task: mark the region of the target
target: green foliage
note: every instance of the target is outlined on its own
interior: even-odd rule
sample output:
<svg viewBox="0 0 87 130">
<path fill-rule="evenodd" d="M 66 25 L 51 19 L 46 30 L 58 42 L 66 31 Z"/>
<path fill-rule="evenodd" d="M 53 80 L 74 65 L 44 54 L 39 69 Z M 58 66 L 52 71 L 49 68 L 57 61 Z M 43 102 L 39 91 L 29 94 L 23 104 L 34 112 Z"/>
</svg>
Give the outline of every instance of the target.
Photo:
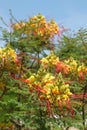
<svg viewBox="0 0 87 130">
<path fill-rule="evenodd" d="M 64 115 L 60 113 L 59 108 L 56 108 L 55 112 L 52 116 L 48 115 L 46 107 L 42 107 L 39 99 L 38 101 L 38 97 L 37 93 L 35 93 L 29 92 L 29 86 L 25 83 L 26 79 L 32 75 L 32 72 L 38 72 L 38 71 L 40 64 L 40 59 L 45 56 L 46 57 L 49 52 L 49 51 L 54 50 L 55 44 L 52 38 L 54 38 L 47 34 L 46 40 L 42 40 L 43 37 L 40 34 L 36 36 L 30 33 L 29 34 L 25 34 L 26 28 L 22 28 L 18 30 L 14 30 L 13 28 L 9 31 L 8 32 L 8 28 L 0 28 L 1 30 L 2 36 L 1 34 L 0 40 L 5 42 L 7 50 L 6 49 L 7 53 L 10 47 L 14 48 L 15 52 L 16 52 L 17 56 L 16 62 L 8 62 L 12 64 L 2 64 L 4 59 L 0 59 L 0 123 L 7 123 L 11 122 L 12 119 L 16 120 L 17 123 L 19 120 L 24 122 L 24 127 L 26 128 L 38 130 L 61 130 L 62 127 L 65 127 L 73 125 L 81 129 L 83 129 L 83 125 L 82 124 L 84 120 L 82 118 L 82 112 L 83 102 L 82 98 L 80 99 L 74 99 L 76 100 L 71 99 L 73 108 L 75 113 L 74 117 L 70 117 L 72 116 L 68 114 Z M 55 48 L 55 52 L 60 58 L 61 59 L 67 59 L 71 57 L 87 64 L 87 29 L 81 29 L 74 35 L 73 36 L 63 35 L 59 42 L 57 47 Z M 71 80 L 73 80 L 70 90 L 75 94 L 84 92 L 84 87 L 86 83 L 84 82 L 83 84 L 78 82 L 76 71 L 75 74 L 71 73 L 71 75 L 65 75 L 67 80 L 73 79 Z M 24 22 L 30 25 L 25 21 L 21 21 L 19 22 L 15 20 L 12 15 L 10 23 L 11 22 L 12 27 L 15 23 L 13 22 L 20 23 Z M 86 105 L 84 107 L 86 112 L 87 107 Z M 86 99 L 85 98 L 84 104 L 86 104 Z M 55 63 L 51 61 L 51 63 L 53 64 Z M 53 68 L 51 72 L 54 72 Z M 7 57 L 7 54 L 4 55 Z M 87 116 L 85 116 L 86 120 Z M 50 22 L 53 23 L 53 21 Z M 41 79 L 40 75 L 39 76 Z"/>
<path fill-rule="evenodd" d="M 63 36 L 62 37 L 59 42 L 58 45 L 58 49 L 56 50 L 56 54 L 62 59 L 68 59 L 66 58 L 72 57 L 81 61 L 84 61 L 85 62 L 87 58 L 87 50 L 86 52 L 87 47 L 86 43 L 87 41 L 87 37 L 86 32 L 87 34 L 87 29 L 82 29 L 84 28 L 80 29 L 76 34 L 71 35 L 67 35 L 67 34 Z"/>
</svg>

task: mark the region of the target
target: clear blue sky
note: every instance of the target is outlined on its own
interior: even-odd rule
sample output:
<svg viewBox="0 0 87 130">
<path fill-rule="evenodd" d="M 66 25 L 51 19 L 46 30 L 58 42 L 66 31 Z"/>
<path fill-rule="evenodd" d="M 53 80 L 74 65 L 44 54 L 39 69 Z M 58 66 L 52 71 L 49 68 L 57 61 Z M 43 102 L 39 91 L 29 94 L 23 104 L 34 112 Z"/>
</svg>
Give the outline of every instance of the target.
<svg viewBox="0 0 87 130">
<path fill-rule="evenodd" d="M 87 0 L 0 0 L 0 16 L 4 16 L 3 17 L 7 22 L 9 19 L 9 9 L 11 9 L 13 13 L 14 16 L 18 19 L 26 19 L 31 16 L 36 15 L 39 13 L 41 13 L 47 17 L 48 19 L 53 18 L 58 22 L 56 23 L 62 24 L 67 27 L 73 29 L 78 29 L 80 27 L 87 27 Z"/>
<path fill-rule="evenodd" d="M 36 14 L 40 13 L 47 17 L 46 18 L 50 19 L 52 18 L 58 23 L 63 25 L 67 28 L 70 28 L 72 30 L 76 30 L 80 28 L 81 27 L 87 27 L 87 0 L 0 0 L 0 17 L 1 15 L 8 24 L 8 22 L 10 17 L 9 14 L 9 9 L 11 9 L 13 13 L 14 16 L 19 20 L 29 19 L 27 18 L 34 15 L 38 15 Z M 1 21 L 0 24 L 1 26 Z"/>
</svg>

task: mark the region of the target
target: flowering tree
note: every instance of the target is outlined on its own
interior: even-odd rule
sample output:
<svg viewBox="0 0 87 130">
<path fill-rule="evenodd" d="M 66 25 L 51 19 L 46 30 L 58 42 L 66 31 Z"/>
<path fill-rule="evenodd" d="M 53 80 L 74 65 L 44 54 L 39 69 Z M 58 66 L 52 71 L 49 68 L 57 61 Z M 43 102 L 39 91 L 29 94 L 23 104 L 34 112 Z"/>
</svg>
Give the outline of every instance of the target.
<svg viewBox="0 0 87 130">
<path fill-rule="evenodd" d="M 47 21 L 45 17 L 40 14 L 36 16 L 32 17 L 27 21 L 22 21 L 14 23 L 13 21 L 11 24 L 11 32 L 4 30 L 2 32 L 2 36 L 6 43 L 6 47 L 0 49 L 0 76 L 1 74 L 0 81 L 0 105 L 1 117 L 0 122 L 8 123 L 14 124 L 17 128 L 21 130 L 24 120 L 25 127 L 34 128 L 40 130 L 44 130 L 51 129 L 47 122 L 52 122 L 58 117 L 58 122 L 65 122 L 65 117 L 73 117 L 78 109 L 80 114 L 81 110 L 79 106 L 84 109 L 85 100 L 86 94 L 84 91 L 81 95 L 81 90 L 86 83 L 87 75 L 87 67 L 85 63 L 82 63 L 78 60 L 76 60 L 72 57 L 68 58 L 65 60 L 60 60 L 61 57 L 58 57 L 54 52 L 55 43 L 54 42 L 55 36 L 59 34 L 60 30 L 57 24 L 54 20 Z M 83 125 L 85 121 L 84 112 L 83 114 Z M 51 54 L 47 54 L 49 49 Z M 77 100 L 72 100 L 77 98 Z M 12 125 L 10 125 L 12 130 Z M 54 125 L 55 127 L 55 122 Z"/>
<path fill-rule="evenodd" d="M 42 58 L 42 54 L 41 54 L 44 50 L 53 48 L 53 42 L 52 42 L 55 35 L 58 34 L 59 29 L 55 21 L 54 20 L 48 21 L 46 21 L 46 18 L 40 14 L 37 14 L 39 15 L 30 18 L 29 21 L 21 21 L 17 23 L 12 22 L 10 32 L 8 30 L 4 29 L 2 29 L 2 40 L 3 38 L 6 44 L 6 48 L 1 48 L 0 53 L 0 60 L 1 68 L 0 70 L 2 78 L 0 79 L 1 81 L 1 86 L 0 84 L 1 91 L 0 89 L 1 99 L 1 112 L 3 113 L 1 117 L 1 122 L 5 122 L 5 124 L 11 120 L 13 122 L 14 119 L 18 124 L 18 119 L 25 120 L 26 126 L 28 125 L 29 126 L 33 121 L 32 116 L 31 112 L 33 108 L 34 103 L 33 99 L 31 102 L 31 98 L 34 94 L 34 97 L 36 94 L 33 93 L 33 94 L 29 93 L 27 85 L 25 82 L 27 77 L 30 76 L 32 70 L 37 71 L 38 66 L 39 68 L 39 63 L 40 55 Z M 27 118 L 28 114 L 28 112 L 31 119 Z M 32 122 L 30 123 L 29 124 L 29 120 L 32 120 Z M 15 50 L 15 51 L 12 49 L 13 47 Z M 2 109 L 5 108 L 7 108 L 6 109 Z M 11 96 L 11 100 L 10 98 Z"/>
<path fill-rule="evenodd" d="M 41 60 L 41 66 L 37 73 L 30 76 L 30 78 L 25 81 L 29 84 L 29 88 L 30 92 L 36 92 L 38 97 L 37 99 L 38 99 L 41 105 L 41 107 L 45 106 L 46 107 L 47 105 L 47 109 L 46 111 L 52 116 L 62 115 L 64 117 L 73 116 L 75 113 L 74 109 L 76 109 L 77 110 L 79 106 L 83 108 L 84 104 L 83 103 L 84 98 L 86 98 L 86 93 L 81 93 L 81 89 L 82 89 L 86 82 L 87 72 L 87 67 L 82 62 L 82 64 L 78 61 L 71 58 L 64 61 L 60 61 L 58 57 L 52 52 L 51 54 Z M 74 100 L 72 100 L 77 98 L 79 100 L 75 101 Z M 81 111 L 80 108 L 79 111 Z M 71 93 L 70 91 L 71 88 Z M 83 121 L 84 123 L 84 118 Z M 83 115 L 82 116 L 83 118 Z"/>
<path fill-rule="evenodd" d="M 38 74 L 35 74 L 31 75 L 29 79 L 27 79 L 27 81 L 29 84 L 29 88 L 31 92 L 36 91 L 38 94 L 38 98 L 42 101 L 43 101 L 42 103 L 46 102 L 48 111 L 51 112 L 51 106 L 53 110 L 54 107 L 58 107 L 58 105 L 62 105 L 66 107 L 67 107 L 67 101 L 69 101 L 69 96 L 72 95 L 69 89 L 69 84 L 66 84 L 61 73 L 62 72 L 58 73 L 56 72 L 58 71 L 56 67 L 58 63 L 60 63 L 59 59 L 52 53 L 51 54 L 41 60 L 41 66 L 37 73 Z M 66 71 L 68 70 L 64 70 Z M 66 73 L 68 72 L 64 72 Z"/>
</svg>

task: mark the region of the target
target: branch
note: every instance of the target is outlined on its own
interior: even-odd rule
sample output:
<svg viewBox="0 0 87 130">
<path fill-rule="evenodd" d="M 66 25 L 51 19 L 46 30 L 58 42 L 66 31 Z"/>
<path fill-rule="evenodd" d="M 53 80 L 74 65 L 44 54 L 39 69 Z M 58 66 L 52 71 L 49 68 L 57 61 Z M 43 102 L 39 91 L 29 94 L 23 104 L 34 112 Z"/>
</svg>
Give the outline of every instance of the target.
<svg viewBox="0 0 87 130">
<path fill-rule="evenodd" d="M 87 82 L 86 80 L 86 84 L 83 89 L 84 89 L 83 91 L 83 95 L 82 104 L 83 102 L 82 109 L 82 116 L 84 129 L 85 130 L 85 97 L 87 89 Z"/>
<path fill-rule="evenodd" d="M 23 128 L 21 127 L 24 127 L 24 122 L 20 120 L 10 119 L 10 120 L 17 128 L 19 127 Z"/>
</svg>

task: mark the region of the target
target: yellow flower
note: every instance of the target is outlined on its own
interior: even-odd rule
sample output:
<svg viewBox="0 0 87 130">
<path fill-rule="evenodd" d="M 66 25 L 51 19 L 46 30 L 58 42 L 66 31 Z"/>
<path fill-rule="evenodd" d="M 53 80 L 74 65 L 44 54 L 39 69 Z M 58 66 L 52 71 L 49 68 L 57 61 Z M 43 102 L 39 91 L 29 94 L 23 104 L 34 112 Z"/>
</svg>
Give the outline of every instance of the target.
<svg viewBox="0 0 87 130">
<path fill-rule="evenodd" d="M 57 98 L 57 102 L 61 100 L 61 97 L 59 95 Z"/>
<path fill-rule="evenodd" d="M 52 89 L 52 93 L 57 95 L 58 93 L 59 95 L 59 91 L 58 86 L 56 86 Z"/>
<path fill-rule="evenodd" d="M 13 27 L 11 28 L 16 29 L 20 29 L 21 28 L 19 23 L 17 23 L 11 26 Z"/>
<path fill-rule="evenodd" d="M 35 76 L 33 74 L 32 77 L 31 75 L 29 79 L 30 83 L 33 83 L 35 80 Z"/>
<path fill-rule="evenodd" d="M 62 92 L 66 91 L 69 87 L 69 85 L 67 84 L 62 85 L 60 88 L 61 93 Z"/>
<path fill-rule="evenodd" d="M 47 73 L 43 78 L 42 80 L 45 82 L 51 82 L 56 78 L 53 76 L 49 73 Z"/>
<path fill-rule="evenodd" d="M 48 64 L 48 60 L 46 58 L 42 58 L 41 63 L 46 64 Z"/>
<path fill-rule="evenodd" d="M 67 100 L 69 97 L 66 95 L 62 95 L 62 99 L 65 100 Z"/>
<path fill-rule="evenodd" d="M 13 25 L 12 24 L 12 28 L 17 30 L 20 29 L 26 25 L 26 23 L 24 22 L 21 22 L 17 23 Z"/>
<path fill-rule="evenodd" d="M 69 88 L 67 88 L 64 93 L 69 96 L 73 95 L 71 94 L 73 93 L 71 93 Z"/>
</svg>

